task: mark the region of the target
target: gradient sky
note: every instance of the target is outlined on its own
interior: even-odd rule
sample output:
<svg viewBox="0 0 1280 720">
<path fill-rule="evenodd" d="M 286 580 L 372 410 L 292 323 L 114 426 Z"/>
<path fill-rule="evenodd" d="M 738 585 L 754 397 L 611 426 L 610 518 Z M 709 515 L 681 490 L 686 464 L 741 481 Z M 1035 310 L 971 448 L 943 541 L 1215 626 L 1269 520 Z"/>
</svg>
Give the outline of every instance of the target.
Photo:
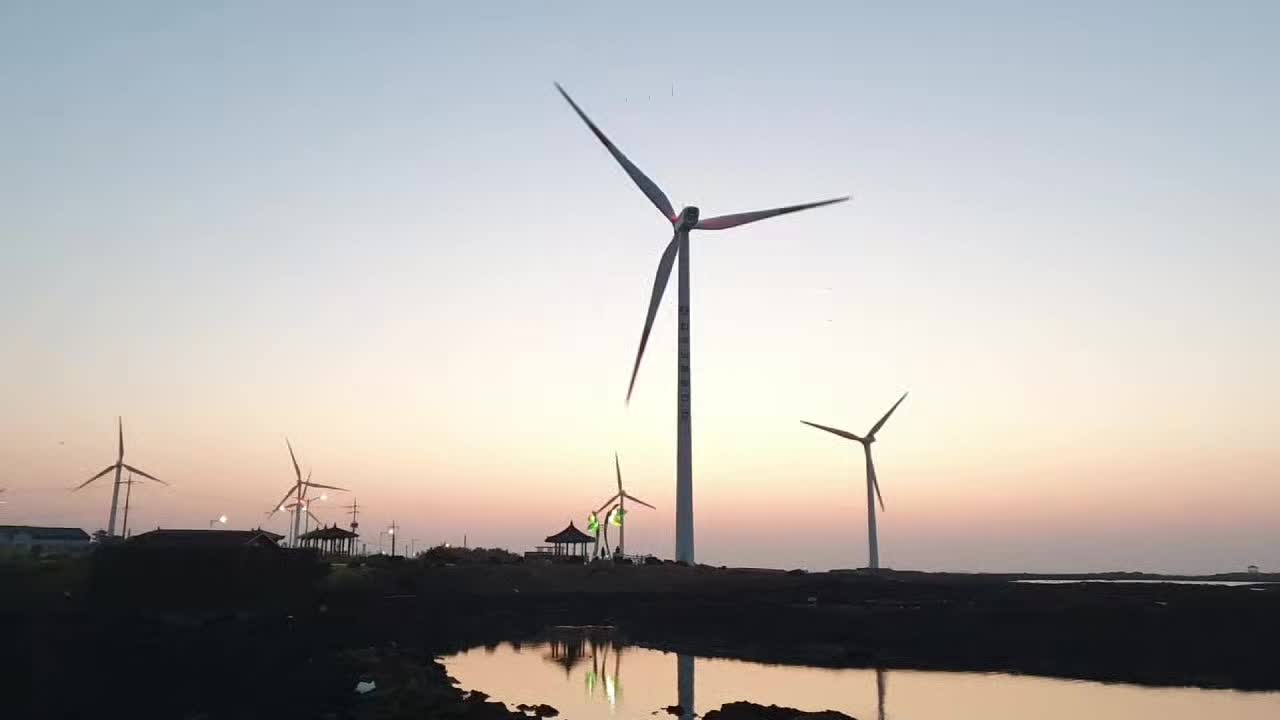
<svg viewBox="0 0 1280 720">
<path fill-rule="evenodd" d="M 557 3 L 219 4 L 10 2 L 0 9 L 0 476 L 0 522 L 105 527 L 110 483 L 66 491 L 114 459 L 114 417 L 125 416 L 127 461 L 174 483 L 134 488 L 133 527 L 199 527 L 224 512 L 235 526 L 254 525 L 291 482 L 286 434 L 317 481 L 350 486 L 365 507 L 366 538 L 396 519 L 405 538 L 527 548 L 610 494 L 615 448 L 632 492 L 660 508 L 631 514 L 629 550 L 671 555 L 674 535 L 674 289 L 660 314 L 630 409 L 622 401 L 657 261 L 670 230 L 551 87 L 558 79 L 673 200 L 715 214 L 852 194 L 852 203 L 695 238 L 692 247 L 695 494 L 699 561 L 741 565 L 846 567 L 866 564 L 863 474 L 859 448 L 799 424 L 801 418 L 864 432 L 904 389 L 912 391 L 875 446 L 885 501 L 880 548 L 885 566 L 926 569 L 1219 571 L 1280 566 L 1280 453 L 1273 433 L 1280 424 L 1280 141 L 1280 7 L 1273 3 L 923 4 L 644 3 L 638 6 Z"/>
</svg>

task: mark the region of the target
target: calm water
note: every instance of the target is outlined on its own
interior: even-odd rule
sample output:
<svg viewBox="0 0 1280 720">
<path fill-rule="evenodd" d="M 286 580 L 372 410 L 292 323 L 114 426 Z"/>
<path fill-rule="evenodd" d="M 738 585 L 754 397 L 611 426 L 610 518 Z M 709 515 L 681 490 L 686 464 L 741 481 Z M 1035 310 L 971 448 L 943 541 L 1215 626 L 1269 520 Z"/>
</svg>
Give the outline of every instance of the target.
<svg viewBox="0 0 1280 720">
<path fill-rule="evenodd" d="M 638 648 L 616 646 L 607 640 L 593 643 L 580 637 L 518 647 L 505 644 L 491 650 L 479 648 L 445 659 L 450 672 L 466 689 L 478 689 L 513 707 L 519 703 L 548 703 L 570 720 L 597 718 L 640 720 L 671 717 L 659 709 L 676 704 L 695 707 L 699 715 L 735 699 L 794 707 L 806 710 L 836 709 L 862 720 L 1023 720 L 1034 717 L 1040 720 L 1200 720 L 1207 717 L 1235 720 L 1275 720 L 1280 717 L 1280 694 L 1115 685 L 998 674 L 822 669 L 697 658 Z"/>
<path fill-rule="evenodd" d="M 1131 580 L 1123 579 L 1028 579 L 1026 580 L 1014 580 L 1015 583 L 1036 584 L 1067 584 L 1090 583 L 1119 584 L 1159 584 L 1200 585 L 1230 587 L 1246 587 L 1257 586 L 1261 589 L 1274 583 L 1267 581 L 1218 581 L 1196 580 L 1151 580 L 1135 579 Z"/>
</svg>

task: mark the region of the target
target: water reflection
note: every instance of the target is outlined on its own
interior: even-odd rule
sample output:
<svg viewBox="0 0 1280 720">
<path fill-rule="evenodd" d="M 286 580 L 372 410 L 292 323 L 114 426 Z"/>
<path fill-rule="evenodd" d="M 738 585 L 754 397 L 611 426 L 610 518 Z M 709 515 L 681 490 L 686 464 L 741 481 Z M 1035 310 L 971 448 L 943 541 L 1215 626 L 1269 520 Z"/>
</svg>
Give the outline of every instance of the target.
<svg viewBox="0 0 1280 720">
<path fill-rule="evenodd" d="M 831 709 L 865 720 L 899 717 L 915 720 L 1080 720 L 1199 720 L 1206 717 L 1257 720 L 1280 718 L 1280 694 L 1113 685 L 1026 676 L 893 670 L 894 705 L 888 708 L 889 671 L 882 669 L 832 669 L 769 665 L 672 654 L 630 646 L 608 628 L 559 629 L 546 638 L 520 647 L 503 645 L 491 653 L 478 649 L 444 659 L 451 673 L 464 687 L 481 690 L 509 705 L 547 703 L 557 708 L 563 717 L 650 720 L 673 717 L 664 711 L 678 704 L 680 720 L 689 720 L 729 702 L 741 700 L 794 707 L 812 711 Z"/>
<path fill-rule="evenodd" d="M 885 706 L 886 702 L 886 671 L 878 667 L 875 671 L 876 676 L 877 694 L 877 714 L 878 720 L 886 720 Z"/>
<path fill-rule="evenodd" d="M 678 703 L 681 709 L 681 720 L 693 720 L 696 706 L 695 701 L 695 660 L 693 656 L 681 654 L 677 658 L 677 687 Z"/>
</svg>

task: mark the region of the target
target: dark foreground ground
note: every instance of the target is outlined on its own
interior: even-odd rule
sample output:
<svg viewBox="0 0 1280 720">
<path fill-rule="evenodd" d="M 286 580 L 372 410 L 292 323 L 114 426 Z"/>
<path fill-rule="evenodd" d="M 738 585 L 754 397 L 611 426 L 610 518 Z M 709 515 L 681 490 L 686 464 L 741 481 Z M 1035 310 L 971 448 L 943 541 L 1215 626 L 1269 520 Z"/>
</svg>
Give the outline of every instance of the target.
<svg viewBox="0 0 1280 720">
<path fill-rule="evenodd" d="M 504 708 L 451 686 L 431 657 L 476 645 L 533 638 L 553 624 L 611 624 L 632 643 L 699 655 L 828 666 L 1004 671 L 1099 680 L 1248 689 L 1280 689 L 1280 590 L 1169 585 L 1023 585 L 996 576 L 839 573 L 803 574 L 670 566 L 543 567 L 523 566 L 427 567 L 409 562 L 376 568 L 328 568 L 301 557 L 282 559 L 104 557 L 75 564 L 0 566 L 1 704 L 16 717 L 319 718 L 513 717 Z M 353 692 L 359 679 L 377 680 L 379 691 L 363 697 Z"/>
</svg>

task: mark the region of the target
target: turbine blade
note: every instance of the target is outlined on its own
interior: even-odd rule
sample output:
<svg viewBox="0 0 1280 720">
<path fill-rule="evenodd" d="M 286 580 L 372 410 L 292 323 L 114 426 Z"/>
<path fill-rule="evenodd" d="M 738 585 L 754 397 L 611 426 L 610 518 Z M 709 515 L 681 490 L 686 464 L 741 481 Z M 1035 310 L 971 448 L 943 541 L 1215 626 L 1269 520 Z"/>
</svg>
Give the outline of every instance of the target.
<svg viewBox="0 0 1280 720">
<path fill-rule="evenodd" d="M 313 512 L 308 509 L 306 512 L 309 517 L 318 524 L 322 524 L 320 520 Z"/>
<path fill-rule="evenodd" d="M 118 462 L 123 459 L 124 450 L 122 424 L 122 417 L 118 417 Z"/>
<path fill-rule="evenodd" d="M 615 451 L 615 466 L 617 478 L 617 485 L 619 494 L 623 494 L 622 481 L 620 470 L 620 463 L 619 458 L 617 453 Z"/>
<path fill-rule="evenodd" d="M 73 489 L 73 492 L 83 488 L 95 480 L 105 475 L 116 468 L 117 465 L 113 464 L 108 466 L 104 469 Z"/>
<path fill-rule="evenodd" d="M 127 469 L 132 472 L 147 478 L 166 486 L 170 484 L 157 478 L 145 472 L 131 466 L 127 464 L 121 463 L 122 467 Z"/>
<path fill-rule="evenodd" d="M 657 509 L 656 507 L 636 497 L 626 493 L 623 493 L 623 496 L 627 499 L 640 504 L 647 507 L 651 509 Z"/>
<path fill-rule="evenodd" d="M 654 320 L 673 267 L 679 247 L 677 233 L 662 254 L 656 274 L 650 302 L 627 393 L 626 400 L 628 404 L 634 388 L 640 363 L 651 331 Z"/>
<path fill-rule="evenodd" d="M 655 206 L 669 221 L 674 222 L 677 218 L 669 200 L 662 190 L 624 155 L 594 123 L 558 83 L 555 83 L 557 90 L 612 155 L 634 182 Z"/>
<path fill-rule="evenodd" d="M 298 483 L 302 482 L 301 472 L 297 462 L 295 454 L 287 437 L 286 436 L 286 441 L 294 468 Z"/>
<path fill-rule="evenodd" d="M 847 201 L 848 196 L 822 201 L 765 210 L 747 212 L 701 219 L 695 226 L 695 229 L 708 230 L 718 230 L 730 228 L 777 216 Z"/>
<path fill-rule="evenodd" d="M 867 435 L 869 437 L 874 437 L 876 434 L 883 426 L 901 403 L 907 397 L 908 393 L 904 393 L 898 400 L 872 428 Z"/>
<path fill-rule="evenodd" d="M 296 491 L 296 486 L 291 486 L 282 498 L 274 505 L 272 510 L 268 513 L 268 517 L 274 515 L 280 508 L 284 506 L 285 501 Z"/>
<path fill-rule="evenodd" d="M 884 511 L 885 507 L 878 482 L 878 478 L 876 474 L 870 446 L 864 445 L 866 456 L 868 477 L 874 490 L 880 506 L 881 510 Z"/>
<path fill-rule="evenodd" d="M 851 433 L 831 427 L 802 420 L 801 422 L 812 427 L 826 431 L 847 439 L 862 442 L 863 439 Z"/>
<path fill-rule="evenodd" d="M 308 482 L 303 482 L 304 486 L 310 488 L 331 489 L 341 491 L 348 491 L 348 489 L 335 486 L 328 485 Z"/>
<path fill-rule="evenodd" d="M 615 494 L 602 504 L 596 512 L 596 514 L 603 512 L 607 508 L 616 500 L 622 495 L 620 494 Z"/>
</svg>

